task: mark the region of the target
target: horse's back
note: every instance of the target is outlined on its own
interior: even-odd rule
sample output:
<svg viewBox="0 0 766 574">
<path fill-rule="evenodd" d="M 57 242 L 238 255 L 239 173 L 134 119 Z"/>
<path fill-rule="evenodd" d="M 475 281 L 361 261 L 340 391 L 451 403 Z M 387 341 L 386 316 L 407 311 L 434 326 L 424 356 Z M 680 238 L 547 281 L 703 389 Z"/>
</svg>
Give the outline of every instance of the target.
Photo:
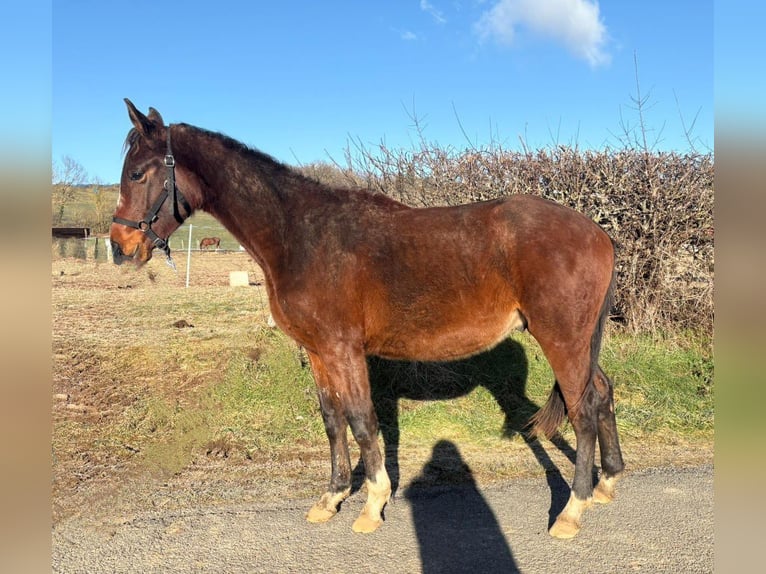
<svg viewBox="0 0 766 574">
<path fill-rule="evenodd" d="M 280 286 L 282 311 L 289 313 L 302 328 L 291 334 L 311 349 L 312 341 L 334 337 L 338 329 L 345 329 L 363 340 L 368 353 L 393 358 L 440 360 L 464 357 L 494 346 L 514 329 L 526 327 L 530 315 L 551 322 L 603 288 L 599 284 L 612 272 L 593 273 L 611 257 L 611 250 L 594 265 L 596 251 L 612 247 L 607 236 L 595 223 L 573 210 L 537 197 L 522 195 L 453 207 L 409 209 L 379 203 L 362 210 L 358 204 L 346 213 L 341 205 L 332 224 L 317 229 L 313 239 L 314 256 L 304 256 L 289 277 L 290 284 Z"/>
</svg>

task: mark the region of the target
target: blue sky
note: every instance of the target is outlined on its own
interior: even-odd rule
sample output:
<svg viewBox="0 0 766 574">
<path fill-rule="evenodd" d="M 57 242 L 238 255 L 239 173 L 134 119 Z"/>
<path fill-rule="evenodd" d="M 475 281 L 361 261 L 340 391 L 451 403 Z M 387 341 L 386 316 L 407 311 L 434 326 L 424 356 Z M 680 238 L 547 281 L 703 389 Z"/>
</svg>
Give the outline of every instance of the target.
<svg viewBox="0 0 766 574">
<path fill-rule="evenodd" d="M 153 105 L 168 122 L 184 122 L 225 133 L 291 164 L 341 159 L 350 138 L 372 147 L 383 141 L 391 148 L 411 147 L 417 138 L 411 116 L 419 118 L 426 138 L 445 147 L 483 146 L 493 141 L 518 150 L 522 138 L 531 149 L 560 143 L 595 149 L 622 147 L 625 127 L 637 127 L 635 54 L 642 95 L 649 97 L 644 111 L 650 144 L 659 150 L 689 151 L 686 133 L 694 121 L 691 137 L 698 152 L 712 151 L 714 116 L 712 0 L 645 0 L 641 2 L 574 0 L 417 0 L 378 2 L 318 2 L 283 0 L 279 2 L 140 0 L 126 4 L 89 0 L 61 1 L 52 6 L 52 83 L 51 152 L 55 163 L 66 155 L 81 163 L 93 181 L 119 182 L 124 138 L 130 126 L 122 98 L 129 97 L 142 111 Z"/>
</svg>

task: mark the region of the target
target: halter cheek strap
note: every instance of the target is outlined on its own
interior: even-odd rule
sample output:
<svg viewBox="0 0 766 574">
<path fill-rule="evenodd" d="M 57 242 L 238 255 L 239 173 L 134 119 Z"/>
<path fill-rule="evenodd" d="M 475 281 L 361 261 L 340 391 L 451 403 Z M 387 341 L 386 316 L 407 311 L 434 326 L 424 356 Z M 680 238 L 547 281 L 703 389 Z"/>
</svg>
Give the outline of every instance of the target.
<svg viewBox="0 0 766 574">
<path fill-rule="evenodd" d="M 186 199 L 177 188 L 175 181 L 175 160 L 172 153 L 170 133 L 170 128 L 168 125 L 167 132 L 167 150 L 164 160 L 167 171 L 167 178 L 164 183 L 163 187 L 166 192 L 171 191 L 173 195 L 173 200 L 172 204 L 174 217 L 179 224 L 183 223 L 185 219 L 191 215 L 192 210 Z M 179 201 L 186 212 L 187 216 L 182 216 L 179 210 Z"/>
<path fill-rule="evenodd" d="M 163 189 L 144 218 L 140 221 L 133 221 L 115 216 L 111 219 L 116 223 L 140 230 L 149 237 L 154 246 L 164 251 L 169 265 L 175 269 L 175 265 L 170 255 L 170 248 L 168 244 L 168 238 L 162 238 L 155 233 L 151 226 L 158 218 L 158 214 L 168 196 L 172 191 L 172 208 L 173 216 L 180 225 L 193 213 L 189 203 L 177 187 L 175 181 L 175 161 L 172 152 L 170 137 L 170 126 L 167 130 L 167 150 L 164 160 L 167 171 L 167 177 L 163 185 Z M 186 212 L 185 217 L 180 213 L 179 204 Z"/>
</svg>

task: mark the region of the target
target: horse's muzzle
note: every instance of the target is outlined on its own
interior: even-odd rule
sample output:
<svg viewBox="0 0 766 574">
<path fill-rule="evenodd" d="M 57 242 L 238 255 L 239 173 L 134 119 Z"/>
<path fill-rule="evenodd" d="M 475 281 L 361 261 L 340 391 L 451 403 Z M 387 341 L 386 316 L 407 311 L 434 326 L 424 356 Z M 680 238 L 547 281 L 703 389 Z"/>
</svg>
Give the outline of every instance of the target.
<svg viewBox="0 0 766 574">
<path fill-rule="evenodd" d="M 112 248 L 113 262 L 118 265 L 120 265 L 125 261 L 132 258 L 126 256 L 123 252 L 122 249 L 118 243 L 114 241 L 111 242 Z"/>
</svg>

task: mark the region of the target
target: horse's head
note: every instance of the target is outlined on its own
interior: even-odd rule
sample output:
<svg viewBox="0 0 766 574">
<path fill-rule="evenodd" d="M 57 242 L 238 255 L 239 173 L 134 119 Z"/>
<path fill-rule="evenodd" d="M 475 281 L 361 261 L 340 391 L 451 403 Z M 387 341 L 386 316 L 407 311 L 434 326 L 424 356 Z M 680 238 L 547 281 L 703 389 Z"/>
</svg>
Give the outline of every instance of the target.
<svg viewBox="0 0 766 574">
<path fill-rule="evenodd" d="M 134 127 L 130 132 L 126 141 L 127 150 L 122 171 L 119 197 L 110 231 L 110 236 L 115 263 L 120 264 L 125 260 L 132 260 L 140 265 L 149 260 L 155 247 L 162 249 L 169 258 L 168 238 L 193 211 L 176 186 L 175 179 L 175 160 L 171 150 L 170 127 L 165 125 L 161 116 L 155 109 L 149 107 L 149 115 L 143 114 L 126 98 L 129 116 Z"/>
</svg>

